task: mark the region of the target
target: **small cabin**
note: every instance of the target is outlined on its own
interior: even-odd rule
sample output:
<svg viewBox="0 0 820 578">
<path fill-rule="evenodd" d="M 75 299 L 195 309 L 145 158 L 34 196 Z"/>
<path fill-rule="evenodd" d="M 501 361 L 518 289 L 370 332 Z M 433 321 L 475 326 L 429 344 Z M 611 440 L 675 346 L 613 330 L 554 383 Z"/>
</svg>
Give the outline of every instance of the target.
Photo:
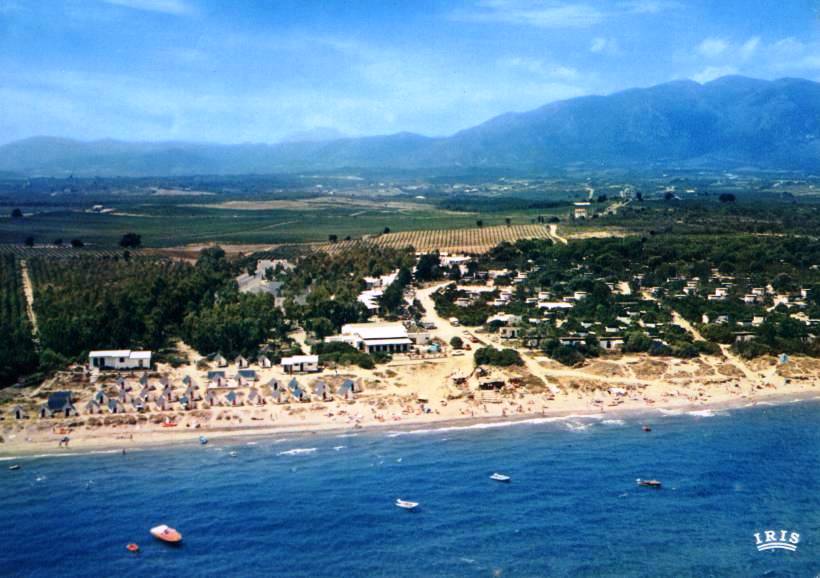
<svg viewBox="0 0 820 578">
<path fill-rule="evenodd" d="M 260 355 L 257 359 L 257 363 L 259 367 L 264 369 L 268 369 L 272 367 L 272 364 L 271 359 L 264 355 Z"/>
<path fill-rule="evenodd" d="M 318 397 L 324 401 L 328 401 L 332 399 L 332 395 L 329 386 L 323 381 L 318 381 L 314 387 L 314 394 Z"/>
<path fill-rule="evenodd" d="M 236 378 L 241 381 L 254 382 L 258 380 L 257 374 L 255 370 L 249 369 L 242 369 L 237 372 Z"/>
<path fill-rule="evenodd" d="M 90 399 L 85 405 L 84 410 L 86 414 L 98 414 L 102 413 L 102 408 L 101 404 L 94 399 Z"/>
<path fill-rule="evenodd" d="M 239 368 L 245 368 L 249 367 L 249 362 L 246 358 L 241 355 L 240 355 L 236 357 L 234 361 L 235 365 Z"/>
<path fill-rule="evenodd" d="M 298 356 L 284 357 L 281 360 L 281 365 L 283 370 L 287 373 L 299 373 L 316 372 L 319 368 L 319 359 L 318 355 L 296 355 Z"/>
<path fill-rule="evenodd" d="M 102 369 L 129 370 L 134 369 L 150 369 L 152 355 L 151 351 L 113 350 L 102 350 L 89 352 L 89 366 L 93 368 Z"/>
<path fill-rule="evenodd" d="M 61 417 L 69 417 L 79 415 L 72 402 L 71 391 L 61 391 L 50 394 L 46 403 L 42 405 L 39 412 L 40 418 Z"/>
</svg>

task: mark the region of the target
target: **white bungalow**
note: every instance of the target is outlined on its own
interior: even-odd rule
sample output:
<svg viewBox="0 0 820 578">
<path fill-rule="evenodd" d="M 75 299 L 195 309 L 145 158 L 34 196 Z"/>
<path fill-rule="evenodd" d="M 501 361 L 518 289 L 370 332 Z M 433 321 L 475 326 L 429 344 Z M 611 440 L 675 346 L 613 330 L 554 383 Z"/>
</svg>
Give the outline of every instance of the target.
<svg viewBox="0 0 820 578">
<path fill-rule="evenodd" d="M 152 353 L 148 351 L 116 350 L 102 350 L 89 352 L 89 366 L 94 368 L 103 369 L 150 369 Z"/>
<path fill-rule="evenodd" d="M 382 352 L 396 353 L 409 351 L 413 342 L 410 338 L 407 330 L 402 323 L 394 322 L 390 323 L 370 323 L 348 324 L 343 326 L 340 335 L 326 338 L 325 342 L 343 342 L 367 353 Z"/>
<path fill-rule="evenodd" d="M 282 369 L 287 373 L 296 373 L 315 372 L 319 370 L 319 359 L 318 355 L 295 355 L 297 356 L 283 357 L 281 360 Z"/>
<path fill-rule="evenodd" d="M 234 359 L 235 365 L 239 368 L 245 368 L 249 367 L 249 362 L 246 358 L 241 355 L 239 355 Z"/>
</svg>

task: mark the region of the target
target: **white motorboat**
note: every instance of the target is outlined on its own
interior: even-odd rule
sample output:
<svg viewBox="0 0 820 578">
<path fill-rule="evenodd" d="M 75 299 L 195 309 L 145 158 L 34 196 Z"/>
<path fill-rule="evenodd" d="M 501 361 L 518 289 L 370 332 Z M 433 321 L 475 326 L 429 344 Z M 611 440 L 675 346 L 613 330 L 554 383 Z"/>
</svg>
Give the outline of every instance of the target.
<svg viewBox="0 0 820 578">
<path fill-rule="evenodd" d="M 493 473 L 490 477 L 490 479 L 495 481 L 502 482 L 509 482 L 511 481 L 511 477 L 500 473 Z"/>
<path fill-rule="evenodd" d="M 413 510 L 419 506 L 419 503 L 400 499 L 401 498 L 396 498 L 395 505 L 400 508 L 408 510 Z"/>
</svg>

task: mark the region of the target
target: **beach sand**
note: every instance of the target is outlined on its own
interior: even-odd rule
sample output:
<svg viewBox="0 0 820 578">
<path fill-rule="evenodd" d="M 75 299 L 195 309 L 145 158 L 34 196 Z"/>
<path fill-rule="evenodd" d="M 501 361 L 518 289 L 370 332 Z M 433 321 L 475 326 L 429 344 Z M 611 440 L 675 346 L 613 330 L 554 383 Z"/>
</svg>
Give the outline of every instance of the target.
<svg viewBox="0 0 820 578">
<path fill-rule="evenodd" d="M 302 385 L 311 387 L 317 379 L 336 385 L 348 377 L 362 383 L 363 391 L 350 400 L 274 403 L 269 398 L 265 405 L 220 406 L 181 412 L 176 402 L 173 410 L 158 412 L 88 415 L 55 419 L 39 419 L 33 407 L 29 419 L 16 420 L 9 414 L 11 403 L 3 408 L 1 456 L 11 456 L 145 448 L 159 445 L 197 443 L 202 434 L 210 440 L 248 436 L 281 436 L 287 434 L 312 434 L 359 430 L 443 427 L 449 424 L 465 425 L 578 415 L 616 415 L 645 412 L 650 420 L 652 410 L 701 411 L 819 397 L 816 359 L 795 359 L 784 367 L 769 359 L 756 360 L 750 367 L 760 379 L 752 380 L 719 357 L 683 360 L 635 355 L 598 359 L 579 368 L 566 368 L 544 358 L 535 359 L 536 376 L 526 367 L 492 371 L 497 375 L 521 383 L 498 394 L 478 392 L 478 378 L 474 373 L 460 387 L 454 384 L 452 375 L 469 375 L 473 370 L 472 355 L 419 360 L 399 359 L 373 370 L 342 368 L 317 374 L 296 376 Z M 179 395 L 183 375 L 191 375 L 204 390 L 205 380 L 191 368 L 159 367 L 159 372 L 168 376 Z M 81 410 L 98 386 L 87 383 L 70 387 L 81 396 L 76 408 Z M 274 369 L 257 369 L 264 384 L 273 376 L 285 383 L 291 378 Z M 126 380 L 136 392 L 140 390 L 136 375 Z M 70 437 L 69 448 L 58 448 L 61 437 Z M 44 390 L 31 393 L 42 400 Z M 53 383 L 50 388 L 61 389 L 65 384 Z M 168 428 L 162 423 L 169 420 L 177 425 Z M 104 381 L 111 390 L 113 377 Z M 495 402 L 480 401 L 484 394 Z M 247 394 L 247 386 L 234 389 Z M 264 386 L 256 385 L 267 397 Z"/>
</svg>

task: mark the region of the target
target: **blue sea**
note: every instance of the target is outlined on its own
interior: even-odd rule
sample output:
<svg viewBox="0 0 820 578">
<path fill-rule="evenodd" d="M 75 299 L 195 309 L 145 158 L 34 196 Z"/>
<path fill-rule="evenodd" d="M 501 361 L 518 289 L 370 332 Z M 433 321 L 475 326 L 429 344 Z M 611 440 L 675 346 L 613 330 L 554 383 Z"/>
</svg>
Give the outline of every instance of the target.
<svg viewBox="0 0 820 578">
<path fill-rule="evenodd" d="M 817 576 L 820 572 L 820 403 L 812 401 L 744 409 L 657 413 L 628 417 L 577 416 L 520 423 L 441 427 L 418 431 L 384 431 L 278 437 L 116 453 L 16 459 L 0 462 L 0 573 L 4 576 L 220 576 L 224 577 L 463 576 L 677 576 Z M 780 529 L 801 534 L 797 551 L 757 551 L 753 533 Z M 163 522 L 183 532 L 184 544 L 173 548 L 153 540 L 147 530 Z M 400 510 L 393 505 L 398 497 L 422 503 L 417 513 Z M 656 478 L 664 482 L 661 490 L 637 487 L 635 478 Z M 509 484 L 490 481 L 489 475 L 497 471 L 513 476 Z M 137 541 L 142 552 L 132 555 L 124 546 Z M 7 471 L 9 463 L 20 463 L 20 471 Z M 648 420 L 652 433 L 640 430 Z"/>
</svg>

